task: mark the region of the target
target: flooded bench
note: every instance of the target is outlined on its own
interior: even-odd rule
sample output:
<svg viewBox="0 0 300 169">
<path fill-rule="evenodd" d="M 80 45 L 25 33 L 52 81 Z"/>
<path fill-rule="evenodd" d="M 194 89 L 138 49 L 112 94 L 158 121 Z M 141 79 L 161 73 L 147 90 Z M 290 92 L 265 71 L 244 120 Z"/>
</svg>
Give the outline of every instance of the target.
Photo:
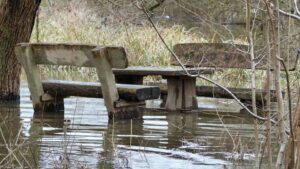
<svg viewBox="0 0 300 169">
<path fill-rule="evenodd" d="M 212 86 L 196 85 L 196 78 L 187 76 L 185 72 L 180 68 L 146 67 L 134 67 L 130 66 L 125 69 L 113 69 L 116 79 L 119 83 L 134 84 L 143 84 L 143 77 L 150 75 L 161 75 L 162 77 L 167 79 L 167 86 L 163 85 L 159 85 L 163 95 L 167 95 L 166 105 L 166 109 L 170 110 L 187 109 L 197 108 L 196 96 L 220 98 L 232 98 L 232 96 L 222 89 Z M 176 44 L 172 49 L 184 65 L 188 68 L 191 74 L 211 74 L 216 70 L 221 70 L 230 68 L 241 69 L 251 69 L 251 58 L 248 52 L 247 53 L 249 46 L 245 45 L 224 43 L 186 43 L 182 44 Z M 231 88 L 228 89 L 242 101 L 245 102 L 251 101 L 252 97 L 251 89 L 247 88 Z M 255 59 L 256 65 L 256 69 L 262 70 L 266 70 L 271 63 L 267 63 L 267 60 L 263 50 L 256 54 L 257 58 Z M 298 63 L 299 58 L 296 54 L 292 54 L 289 59 L 285 58 L 286 63 L 289 63 L 289 70 L 291 71 L 295 70 Z M 266 101 L 267 90 L 262 89 L 256 89 L 256 99 L 258 103 L 262 103 Z M 276 101 L 276 91 L 271 89 L 270 94 L 271 101 Z M 177 60 L 173 57 L 170 58 L 171 65 L 178 66 L 179 64 Z"/>
<path fill-rule="evenodd" d="M 139 106 L 144 105 L 146 100 L 159 98 L 160 94 L 160 90 L 159 87 L 151 86 L 116 84 L 112 68 L 125 69 L 128 64 L 127 57 L 124 48 L 120 47 L 106 46 L 101 46 L 74 44 L 70 44 L 24 43 L 20 43 L 15 48 L 15 52 L 18 60 L 24 68 L 26 75 L 33 105 L 35 113 L 40 113 L 64 110 L 63 99 L 70 96 L 77 96 L 103 98 L 110 118 L 122 119 L 131 118 L 137 118 L 141 116 L 142 111 Z M 57 80 L 47 81 L 42 81 L 39 72 L 38 65 L 65 65 L 83 67 L 95 67 L 100 83 L 92 82 L 56 81 Z"/>
<path fill-rule="evenodd" d="M 143 84 L 143 78 L 146 76 L 162 76 L 162 78 L 167 80 L 167 88 L 166 88 L 168 95 L 163 95 L 164 102 L 163 106 L 168 110 L 172 110 L 172 111 L 176 110 L 191 109 L 197 109 L 198 107 L 196 96 L 196 77 L 189 77 L 186 73 L 182 68 L 178 67 L 151 67 L 131 66 L 125 69 L 113 69 L 116 79 L 117 83 L 130 84 Z M 187 69 L 189 74 L 196 75 L 203 74 L 207 75 L 215 73 L 213 69 L 195 68 Z"/>
<path fill-rule="evenodd" d="M 174 51 L 181 61 L 187 66 L 195 66 L 195 62 L 198 66 L 203 67 L 214 68 L 218 68 L 218 70 L 227 69 L 251 69 L 251 57 L 248 51 L 250 50 L 249 46 L 240 44 L 220 43 L 185 43 L 181 44 L 176 44 L 174 47 Z M 213 87 L 207 86 L 197 86 L 196 92 L 200 96 L 204 96 L 220 98 L 232 98 L 227 92 L 220 88 Z M 266 70 L 270 69 L 272 72 L 274 67 L 274 63 L 268 62 L 267 57 L 266 49 L 261 49 L 255 51 L 255 57 L 254 61 L 256 70 Z M 291 49 L 289 56 L 287 55 L 283 55 L 280 57 L 284 60 L 285 64 L 289 65 L 288 71 L 295 71 L 297 67 L 299 60 L 299 51 L 295 49 Z M 251 101 L 252 93 L 250 88 L 233 88 L 229 88 L 229 90 L 234 94 L 242 101 Z M 266 102 L 267 98 L 267 90 L 263 89 L 256 89 L 256 99 L 258 103 Z M 270 97 L 271 101 L 276 101 L 276 90 L 270 90 Z M 173 57 L 171 61 L 173 64 L 177 62 Z M 283 66 L 281 71 L 284 71 Z"/>
</svg>

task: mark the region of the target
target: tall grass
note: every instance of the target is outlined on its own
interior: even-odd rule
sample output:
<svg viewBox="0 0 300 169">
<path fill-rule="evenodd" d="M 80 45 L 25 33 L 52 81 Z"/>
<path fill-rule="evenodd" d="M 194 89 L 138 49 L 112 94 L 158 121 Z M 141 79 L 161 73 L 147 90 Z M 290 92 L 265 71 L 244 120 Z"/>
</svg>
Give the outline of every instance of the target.
<svg viewBox="0 0 300 169">
<path fill-rule="evenodd" d="M 36 36 L 38 33 L 40 42 L 51 42 L 56 43 L 60 42 L 79 43 L 122 46 L 126 49 L 129 61 L 129 65 L 134 66 L 170 66 L 170 54 L 164 46 L 151 26 L 146 21 L 139 24 L 133 24 L 124 19 L 117 19 L 113 22 L 105 22 L 107 16 L 100 16 L 98 11 L 94 9 L 105 10 L 106 6 L 91 8 L 86 1 L 80 0 L 71 0 L 67 3 L 59 2 L 55 2 L 51 4 L 44 3 L 40 8 L 38 30 L 36 23 L 31 42 L 37 42 Z M 206 42 L 210 42 L 212 39 L 205 39 L 194 29 L 187 30 L 185 27 L 179 25 L 165 26 L 159 22 L 155 23 L 167 43 L 171 47 L 177 43 Z M 81 68 L 54 66 L 46 66 L 41 69 L 45 76 L 52 78 L 59 79 L 63 77 L 73 80 L 79 79 L 86 80 L 97 80 L 95 71 L 87 68 Z M 230 69 L 216 74 L 213 79 L 218 81 L 222 84 L 227 85 L 227 83 L 232 82 L 231 86 L 243 86 L 248 87 L 247 85 L 251 72 L 247 71 Z M 291 78 L 295 85 L 298 85 L 299 80 L 298 76 L 300 71 L 299 70 L 291 74 Z M 264 72 L 258 72 L 258 87 L 263 87 L 264 76 Z M 116 18 L 120 17 L 120 12 L 110 13 Z M 233 41 L 240 43 L 245 43 L 240 39 L 233 39 Z M 73 75 L 76 70 L 76 76 Z"/>
<path fill-rule="evenodd" d="M 148 24 L 136 25 L 128 23 L 122 23 L 110 25 L 105 25 L 102 18 L 89 9 L 83 1 L 73 1 L 66 6 L 52 5 L 54 6 L 42 6 L 40 12 L 38 30 L 40 42 L 63 42 L 82 43 L 102 45 L 111 45 L 122 46 L 125 48 L 128 55 L 130 65 L 145 65 L 149 66 L 156 65 L 169 65 L 170 55 L 163 45 L 154 31 Z M 164 27 L 158 24 L 159 29 L 170 47 L 177 43 L 186 42 L 205 42 L 205 40 L 181 26 L 176 25 L 172 27 Z M 31 41 L 36 42 L 36 29 L 34 29 L 33 35 Z"/>
</svg>

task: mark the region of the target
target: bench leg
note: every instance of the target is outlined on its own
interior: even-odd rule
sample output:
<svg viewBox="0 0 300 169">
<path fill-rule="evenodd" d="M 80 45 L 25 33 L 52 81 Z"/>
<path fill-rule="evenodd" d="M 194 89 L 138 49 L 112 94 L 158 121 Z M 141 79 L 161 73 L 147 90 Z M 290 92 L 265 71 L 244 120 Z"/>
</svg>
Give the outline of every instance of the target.
<svg viewBox="0 0 300 169">
<path fill-rule="evenodd" d="M 56 99 L 52 101 L 42 102 L 42 107 L 40 109 L 36 110 L 34 110 L 34 114 L 33 117 L 38 119 L 43 118 L 51 119 L 52 118 L 56 118 L 61 117 L 58 119 L 63 119 L 64 117 L 64 98 L 54 98 Z"/>
<path fill-rule="evenodd" d="M 167 77 L 168 93 L 167 100 L 165 106 L 167 110 L 194 109 L 198 108 L 196 97 L 196 78 L 189 78 L 171 77 Z"/>
<path fill-rule="evenodd" d="M 141 107 L 133 106 L 129 106 L 131 107 L 116 108 L 116 109 L 115 113 L 111 112 L 109 112 L 109 120 L 118 120 L 123 119 L 121 120 L 128 119 L 142 119 L 143 114 L 145 109 Z"/>
<path fill-rule="evenodd" d="M 64 98 L 56 97 L 58 98 L 52 99 L 54 100 L 45 101 L 41 101 L 41 103 L 37 106 L 34 107 L 34 113 L 37 115 L 45 113 L 49 113 L 60 112 L 64 111 Z"/>
<path fill-rule="evenodd" d="M 36 63 L 35 62 L 33 52 L 31 47 L 19 47 L 14 50 L 19 61 L 21 62 L 26 74 L 27 79 L 33 105 L 35 113 L 36 112 L 38 112 L 51 111 L 55 109 L 51 109 L 57 106 L 51 106 L 57 104 L 50 104 L 54 102 L 55 102 L 52 96 L 49 95 L 44 93 L 43 87 L 41 81 L 40 74 Z M 42 99 L 46 97 L 46 101 Z M 63 99 L 62 101 L 62 106 L 63 104 Z"/>
<path fill-rule="evenodd" d="M 167 96 L 169 95 L 165 94 L 162 93 L 160 97 L 160 98 L 162 101 L 160 105 L 160 107 L 165 107 L 167 99 Z"/>
<path fill-rule="evenodd" d="M 115 77 L 112 71 L 112 66 L 109 61 L 110 57 L 109 59 L 107 48 L 100 47 L 92 50 L 93 56 L 92 54 L 91 58 L 94 62 L 97 72 L 100 81 L 102 86 L 101 87 L 104 100 L 106 108 L 107 108 L 109 119 L 127 119 L 140 117 L 141 112 L 142 113 L 136 105 L 130 105 L 128 102 L 128 105 L 123 105 L 122 107 L 118 107 L 117 108 L 116 103 L 120 100 L 115 81 Z"/>
<path fill-rule="evenodd" d="M 165 106 L 167 110 L 171 110 L 173 111 L 177 109 L 182 109 L 182 105 L 183 91 L 182 89 L 183 83 L 182 79 L 174 77 L 171 77 L 167 78 L 168 93 L 167 100 Z"/>
</svg>

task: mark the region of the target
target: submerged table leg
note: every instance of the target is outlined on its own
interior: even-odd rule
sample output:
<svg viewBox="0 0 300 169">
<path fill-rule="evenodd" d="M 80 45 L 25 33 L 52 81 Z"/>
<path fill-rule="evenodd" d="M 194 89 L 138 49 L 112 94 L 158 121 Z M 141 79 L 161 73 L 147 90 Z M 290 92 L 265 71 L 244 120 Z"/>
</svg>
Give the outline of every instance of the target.
<svg viewBox="0 0 300 169">
<path fill-rule="evenodd" d="M 188 109 L 194 109 L 198 108 L 196 97 L 196 78 L 184 77 L 167 77 L 168 93 L 166 104 L 165 106 L 167 110 Z"/>
<path fill-rule="evenodd" d="M 182 108 L 183 88 L 183 83 L 182 79 L 181 79 L 177 77 L 169 77 L 167 78 L 168 94 L 166 104 L 165 106 L 167 110 L 173 110 L 180 109 Z"/>
<path fill-rule="evenodd" d="M 183 79 L 183 108 L 188 109 L 197 109 L 198 107 L 196 95 L 196 78 L 192 78 L 188 77 Z"/>
</svg>

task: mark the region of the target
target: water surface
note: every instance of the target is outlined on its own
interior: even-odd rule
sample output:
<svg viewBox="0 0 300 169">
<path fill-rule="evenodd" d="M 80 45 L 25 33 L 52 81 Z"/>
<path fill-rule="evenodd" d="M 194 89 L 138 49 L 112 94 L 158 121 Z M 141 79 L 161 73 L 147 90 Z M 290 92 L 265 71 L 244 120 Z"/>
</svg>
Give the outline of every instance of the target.
<svg viewBox="0 0 300 169">
<path fill-rule="evenodd" d="M 148 108 L 141 120 L 129 120 L 108 122 L 107 112 L 102 99 L 97 99 L 73 97 L 65 100 L 65 113 L 46 115 L 42 118 L 35 117 L 33 111 L 27 84 L 23 81 L 21 85 L 21 103 L 9 104 L 5 103 L 0 104 L 1 120 L 1 148 L 0 159 L 5 159 L 0 166 L 5 167 L 14 164 L 16 168 L 19 164 L 12 156 L 6 158 L 11 150 L 15 150 L 16 157 L 22 165 L 34 168 L 60 168 L 64 167 L 75 168 L 133 168 L 173 169 L 202 168 L 207 169 L 214 168 L 252 168 L 255 162 L 253 128 L 253 119 L 239 113 L 240 108 L 234 101 L 205 99 L 199 98 L 199 112 L 187 113 L 169 113 L 152 109 L 158 107 L 160 100 L 150 101 L 146 104 Z M 260 134 L 260 140 L 264 141 L 264 135 Z"/>
</svg>

